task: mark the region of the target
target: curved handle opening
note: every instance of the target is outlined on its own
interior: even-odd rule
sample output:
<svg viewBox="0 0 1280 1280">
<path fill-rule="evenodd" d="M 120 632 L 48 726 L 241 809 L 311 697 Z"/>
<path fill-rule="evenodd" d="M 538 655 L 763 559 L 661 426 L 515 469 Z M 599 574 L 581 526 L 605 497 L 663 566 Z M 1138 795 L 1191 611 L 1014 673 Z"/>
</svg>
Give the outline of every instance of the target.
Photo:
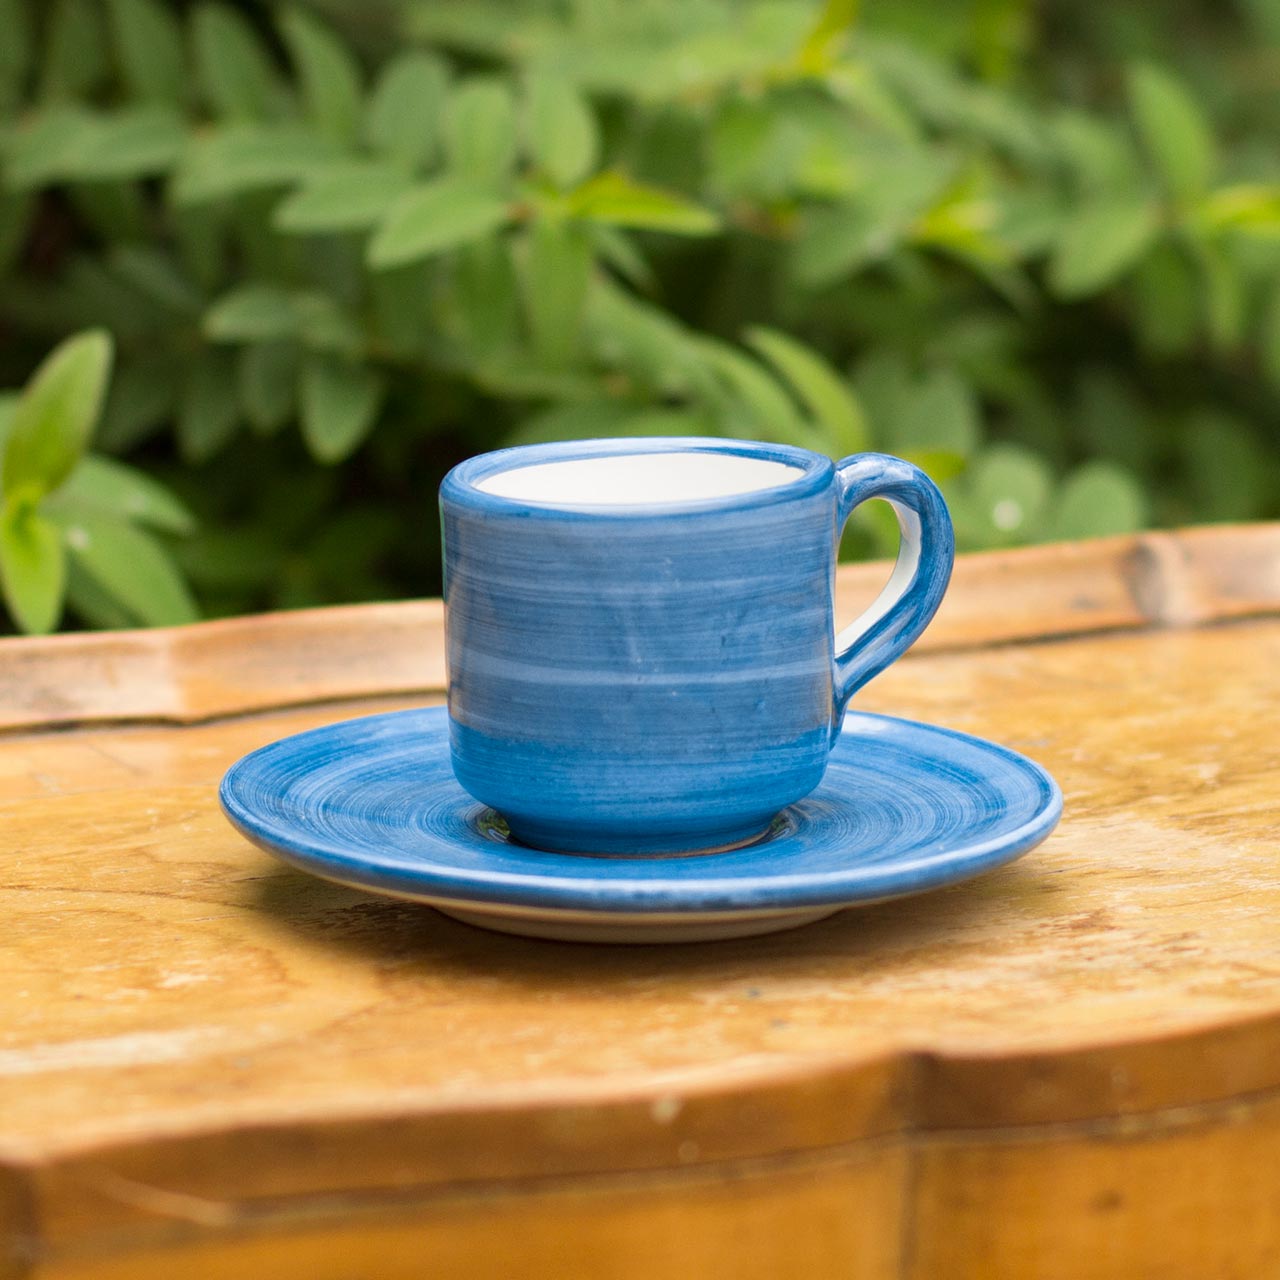
<svg viewBox="0 0 1280 1280">
<path fill-rule="evenodd" d="M 887 501 L 898 519 L 901 537 L 898 555 L 891 576 L 873 603 L 835 638 L 832 737 L 837 736 L 851 695 L 896 660 L 922 633 L 934 615 L 946 591 L 954 560 L 954 535 L 946 505 L 936 485 L 920 469 L 902 459 L 882 454 L 861 454 L 842 460 L 837 466 L 838 501 L 837 540 L 854 508 L 875 497 Z"/>
</svg>

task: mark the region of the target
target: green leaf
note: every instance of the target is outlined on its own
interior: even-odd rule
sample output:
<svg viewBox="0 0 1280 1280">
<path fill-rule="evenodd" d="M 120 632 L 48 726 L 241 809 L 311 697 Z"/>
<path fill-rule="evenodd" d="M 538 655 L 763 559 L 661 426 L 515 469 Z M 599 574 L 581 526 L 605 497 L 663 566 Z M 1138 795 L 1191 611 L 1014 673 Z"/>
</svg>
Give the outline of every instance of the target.
<svg viewBox="0 0 1280 1280">
<path fill-rule="evenodd" d="M 4 182 L 10 191 L 30 190 L 60 179 L 70 165 L 74 167 L 83 151 L 82 142 L 91 118 L 87 111 L 71 107 L 54 107 L 39 112 L 15 125 L 3 139 L 5 158 Z"/>
<path fill-rule="evenodd" d="M 973 391 L 953 369 L 939 368 L 906 388 L 890 422 L 885 424 L 885 438 L 898 451 L 941 450 L 967 456 L 977 447 L 979 438 L 979 415 Z"/>
<path fill-rule="evenodd" d="M 812 72 L 826 68 L 849 30 L 856 22 L 860 6 L 860 0 L 826 0 L 816 23 L 806 38 L 798 56 L 801 65 Z"/>
<path fill-rule="evenodd" d="M 1133 277 L 1136 328 L 1142 342 L 1151 353 L 1165 356 L 1186 351 L 1194 341 L 1200 320 L 1199 283 L 1182 247 L 1169 243 L 1156 245 L 1142 260 Z"/>
<path fill-rule="evenodd" d="M 906 110 L 878 73 L 867 63 L 850 60 L 835 64 L 823 75 L 822 82 L 829 93 L 837 100 L 850 108 L 869 123 L 883 130 L 886 134 L 906 143 L 915 143 L 921 141 L 922 133 L 919 122 Z"/>
<path fill-rule="evenodd" d="M 591 245 L 585 230 L 565 222 L 539 219 L 530 227 L 522 279 L 524 304 L 535 351 L 542 360 L 551 365 L 566 364 L 578 347 L 592 262 Z"/>
<path fill-rule="evenodd" d="M 483 186 L 500 186 L 510 175 L 516 158 L 517 136 L 515 103 L 509 87 L 504 81 L 492 78 L 473 78 L 453 92 L 445 117 L 445 145 L 450 167 L 457 174 Z"/>
<path fill-rule="evenodd" d="M 872 42 L 868 52 L 873 69 L 890 89 L 925 123 L 942 133 L 957 135 L 962 139 L 976 139 L 1007 154 L 1021 165 L 1033 165 L 1045 159 L 1045 142 L 1040 122 L 1024 99 L 1014 97 L 992 86 L 965 79 L 956 69 L 928 50 L 931 45 L 941 53 L 949 37 L 924 34 L 923 26 L 914 48 L 908 42 Z"/>
<path fill-rule="evenodd" d="M 90 627 L 105 630 L 122 630 L 137 626 L 137 619 L 115 601 L 73 561 L 69 560 L 67 577 L 66 606 Z"/>
<path fill-rule="evenodd" d="M 406 8 L 404 32 L 410 38 L 498 58 L 512 53 L 518 48 L 537 46 L 561 30 L 560 23 L 547 12 L 530 11 L 502 0 L 466 0 L 466 3 L 431 3 Z M 581 12 L 590 20 L 590 13 L 585 7 Z"/>
<path fill-rule="evenodd" d="M 1065 299 L 1074 299 L 1098 292 L 1121 276 L 1139 260 L 1155 238 L 1159 225 L 1158 210 L 1151 200 L 1139 194 L 1103 196 L 1080 209 L 1068 220 L 1049 264 L 1048 279 L 1054 294 Z"/>
<path fill-rule="evenodd" d="M 188 144 L 174 183 L 173 196 L 179 206 L 217 200 L 251 191 L 291 185 L 333 168 L 343 157 L 340 149 L 330 140 L 292 125 L 257 126 L 237 124 L 199 137 Z"/>
<path fill-rule="evenodd" d="M 89 97 L 105 79 L 108 70 L 106 54 L 107 41 L 100 7 L 91 0 L 53 0 L 44 7 L 47 12 L 45 29 L 46 35 L 41 61 L 40 96 L 45 102 Z"/>
<path fill-rule="evenodd" d="M 812 447 L 814 433 L 801 419 L 794 402 L 772 377 L 752 359 L 727 344 L 715 339 L 702 337 L 695 342 L 697 353 L 724 381 L 730 389 L 734 402 L 727 412 L 726 429 L 731 433 L 756 438 Z"/>
<path fill-rule="evenodd" d="M 417 172 L 429 165 L 437 155 L 448 84 L 448 69 L 443 60 L 428 51 L 410 51 L 399 55 L 386 65 L 379 78 L 368 106 L 365 130 L 371 148 L 411 172 Z"/>
<path fill-rule="evenodd" d="M 1226 244 L 1201 240 L 1195 244 L 1195 254 L 1200 268 L 1204 314 L 1210 339 L 1216 349 L 1226 352 L 1237 348 L 1243 340 L 1247 302 L 1245 278 L 1240 265 Z"/>
<path fill-rule="evenodd" d="M 954 165 L 921 148 L 911 147 L 873 158 L 875 181 L 863 185 L 851 201 L 811 212 L 804 221 L 792 255 L 795 272 L 800 283 L 818 287 L 836 282 L 868 264 L 885 259 L 894 252 L 915 220 L 941 197 L 953 174 Z"/>
<path fill-rule="evenodd" d="M 1237 230 L 1272 241 L 1280 235 L 1280 184 L 1265 182 L 1242 182 L 1218 188 L 1198 201 L 1194 209 L 1195 223 L 1210 235 Z"/>
<path fill-rule="evenodd" d="M 309 234 L 367 230 L 382 220 L 395 200 L 413 184 L 411 178 L 400 169 L 372 162 L 353 162 L 311 176 L 300 190 L 284 200 L 276 209 L 273 220 L 277 228 L 288 232 Z"/>
<path fill-rule="evenodd" d="M 196 8 L 192 20 L 192 35 L 197 79 L 204 99 L 213 114 L 222 119 L 237 121 L 256 121 L 272 119 L 278 115 L 282 93 L 278 76 L 270 55 L 255 29 L 241 13 L 225 3 L 203 3 Z"/>
<path fill-rule="evenodd" d="M 453 264 L 453 289 L 465 343 L 483 361 L 498 353 L 505 359 L 518 340 L 520 321 L 520 290 L 507 238 L 499 233 L 458 248 Z M 390 277 L 396 273 L 383 272 L 378 279 Z M 422 335 L 419 331 L 414 337 L 420 344 Z"/>
<path fill-rule="evenodd" d="M 78 109 L 60 108 L 45 112 L 13 132 L 8 139 L 7 185 L 14 190 L 28 189 L 62 181 L 84 182 L 136 178 L 166 172 L 176 162 L 185 142 L 181 120 L 169 109 L 141 105 L 109 115 L 97 115 Z"/>
<path fill-rule="evenodd" d="M 1171 193 L 1182 201 L 1192 199 L 1207 188 L 1216 166 L 1213 137 L 1209 125 L 1193 98 L 1177 80 L 1165 70 L 1150 64 L 1137 64 L 1128 70 L 1128 87 L 1131 110 L 1142 141 Z"/>
<path fill-rule="evenodd" d="M 214 349 L 205 351 L 189 369 L 179 405 L 176 429 L 180 453 L 186 462 L 196 464 L 206 461 L 222 449 L 236 433 L 240 420 L 235 392 L 234 367 L 230 356 L 225 352 Z"/>
<path fill-rule="evenodd" d="M 1009 80 L 1028 53 L 1033 31 L 1031 12 L 1024 0 L 983 0 L 975 8 L 972 21 L 973 29 L 974 57 L 983 79 L 989 82 Z"/>
<path fill-rule="evenodd" d="M 92 123 L 81 139 L 81 151 L 76 160 L 61 176 L 74 180 L 136 179 L 166 172 L 176 163 L 184 147 L 185 135 L 180 118 L 167 108 L 143 106 L 101 117 Z"/>
<path fill-rule="evenodd" d="M 273 434 L 290 419 L 294 412 L 299 355 L 297 345 L 288 341 L 264 341 L 245 346 L 240 353 L 237 365 L 237 383 L 240 403 L 251 427 L 260 434 Z"/>
<path fill-rule="evenodd" d="M 362 329 L 331 295 L 318 292 L 305 292 L 294 295 L 293 304 L 298 316 L 298 333 L 305 345 L 314 349 L 339 353 L 353 359 L 365 349 L 365 336 Z"/>
<path fill-rule="evenodd" d="M 30 634 L 44 634 L 54 630 L 60 618 L 65 591 L 66 569 L 65 551 L 59 529 L 28 507 L 9 504 L 0 513 L 0 584 L 9 613 L 23 632 Z"/>
<path fill-rule="evenodd" d="M 566 188 L 580 181 L 595 168 L 599 158 L 600 140 L 595 118 L 588 103 L 573 85 L 561 75 L 544 73 L 534 76 L 529 86 L 528 122 L 530 147 L 535 164 L 557 187 Z"/>
<path fill-rule="evenodd" d="M 196 523 L 193 515 L 169 490 L 139 470 L 108 458 L 90 455 L 83 459 L 47 505 L 52 510 L 78 513 L 89 512 L 142 523 L 171 533 L 186 534 L 193 531 Z"/>
<path fill-rule="evenodd" d="M 162 352 L 141 355 L 127 363 L 122 363 L 113 375 L 96 438 L 99 448 L 118 453 L 130 450 L 172 420 L 179 396 L 181 371 L 169 356 Z"/>
<path fill-rule="evenodd" d="M 217 301 L 204 316 L 203 331 L 211 340 L 236 342 L 269 340 L 295 336 L 300 329 L 300 319 L 292 293 L 278 286 L 266 284 L 247 284 L 236 287 Z"/>
<path fill-rule="evenodd" d="M 719 229 L 719 220 L 713 212 L 671 192 L 637 183 L 617 172 L 599 174 L 575 189 L 567 198 L 566 207 L 570 215 L 603 224 L 691 235 L 711 234 Z"/>
<path fill-rule="evenodd" d="M 1064 540 L 1128 533 L 1144 528 L 1149 518 L 1148 504 L 1141 487 L 1130 471 L 1112 462 L 1094 461 L 1078 466 L 1066 479 L 1058 496 L 1052 527 L 1053 537 Z"/>
<path fill-rule="evenodd" d="M 653 293 L 657 287 L 656 277 L 648 262 L 629 236 L 617 228 L 606 224 L 595 223 L 589 225 L 596 252 L 603 263 L 613 269 L 620 277 L 642 292 Z"/>
<path fill-rule="evenodd" d="M 1017 258 L 1022 258 L 1039 255 L 1048 250 L 1060 235 L 1068 214 L 1062 196 L 1054 190 L 1033 188 L 1028 190 L 1006 191 L 1001 194 L 995 230 L 1001 240 Z"/>
<path fill-rule="evenodd" d="M 869 436 L 863 411 L 850 387 L 823 358 L 799 342 L 775 330 L 757 327 L 747 331 L 746 341 L 782 375 L 829 435 L 832 448 L 840 457 L 859 452 L 868 448 Z"/>
<path fill-rule="evenodd" d="M 397 266 L 482 238 L 505 223 L 509 216 L 508 203 L 499 197 L 454 178 L 443 178 L 413 187 L 395 202 L 373 237 L 368 250 L 368 265 L 377 269 Z"/>
<path fill-rule="evenodd" d="M 362 91 L 359 65 L 345 46 L 328 26 L 304 10 L 290 7 L 279 18 L 280 30 L 301 84 L 301 91 L 306 112 L 322 133 L 344 144 L 354 141 L 359 131 L 362 108 Z"/>
<path fill-rule="evenodd" d="M 781 144 L 793 131 L 788 130 L 780 113 L 766 100 L 733 96 L 720 103 L 710 123 L 707 139 L 710 175 L 715 189 L 731 197 L 755 199 L 776 199 L 790 189 L 791 173 Z"/>
<path fill-rule="evenodd" d="M 996 194 L 980 175 L 957 182 L 917 217 L 907 231 L 910 242 L 946 253 L 980 270 L 1011 268 L 1014 264 L 1014 253 L 997 234 L 1000 209 Z"/>
<path fill-rule="evenodd" d="M 304 440 L 312 456 L 322 463 L 336 463 L 350 455 L 365 439 L 375 424 L 386 390 L 382 376 L 374 370 L 326 357 L 313 357 L 304 364 L 300 383 L 301 428 Z"/>
<path fill-rule="evenodd" d="M 589 293 L 584 337 L 595 358 L 610 368 L 625 370 L 651 393 L 662 398 L 693 395 L 723 401 L 723 384 L 697 353 L 690 330 L 658 307 L 637 298 L 608 279 L 599 279 Z"/>
<path fill-rule="evenodd" d="M 799 47 L 812 21 L 812 5 L 764 4 L 719 7 L 724 18 L 714 25 L 696 21 L 676 36 L 647 51 L 643 44 L 631 53 L 632 59 L 649 52 L 648 58 L 632 65 L 625 86 L 632 96 L 656 101 L 688 99 L 704 100 L 741 83 L 761 83 L 776 72 L 786 53 Z M 579 54 L 583 76 L 599 77 L 594 48 L 585 42 Z M 702 14 L 717 12 L 710 5 Z"/>
<path fill-rule="evenodd" d="M 125 83 L 133 96 L 140 99 L 180 105 L 186 100 L 188 81 L 181 26 L 169 7 L 160 0 L 109 0 L 108 10 L 117 60 Z"/>
<path fill-rule="evenodd" d="M 1080 189 L 1096 198 L 1132 184 L 1134 173 L 1140 166 L 1139 159 L 1125 131 L 1111 120 L 1104 120 L 1080 110 L 1067 109 L 1058 113 L 1052 122 L 1052 133 L 1062 160 L 1069 169 Z"/>
<path fill-rule="evenodd" d="M 156 538 L 122 520 L 88 513 L 69 520 L 65 526 L 66 543 L 78 568 L 129 614 L 148 626 L 177 625 L 194 621 L 198 616 L 197 607 L 169 552 Z"/>
<path fill-rule="evenodd" d="M 106 332 L 97 329 L 63 341 L 39 366 L 15 406 L 4 454 L 3 493 L 6 500 L 36 499 L 56 489 L 69 475 L 86 448 L 101 411 L 112 362 L 112 340 Z"/>
<path fill-rule="evenodd" d="M 897 217 L 885 218 L 860 204 L 820 210 L 810 215 L 793 251 L 793 264 L 796 277 L 800 283 L 812 287 L 822 287 L 837 282 L 870 264 L 887 258 L 897 247 L 906 223 Z"/>
<path fill-rule="evenodd" d="M 162 248 L 139 244 L 121 244 L 112 249 L 108 256 L 111 270 L 139 293 L 176 315 L 188 317 L 198 314 L 204 304 L 202 294 L 187 277 L 172 256 Z"/>
<path fill-rule="evenodd" d="M 989 541 L 1026 541 L 1036 536 L 1047 507 L 1052 488 L 1052 476 L 1045 461 L 1038 455 L 1020 446 L 1002 443 L 986 449 L 971 465 L 968 476 L 970 494 L 981 519 L 986 523 Z"/>
</svg>

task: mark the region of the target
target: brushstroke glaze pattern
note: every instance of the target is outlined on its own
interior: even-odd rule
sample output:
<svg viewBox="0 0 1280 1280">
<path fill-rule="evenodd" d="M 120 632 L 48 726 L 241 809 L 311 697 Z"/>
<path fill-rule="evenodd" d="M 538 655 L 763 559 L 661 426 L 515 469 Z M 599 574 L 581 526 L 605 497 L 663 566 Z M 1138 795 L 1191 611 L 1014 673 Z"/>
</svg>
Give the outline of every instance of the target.
<svg viewBox="0 0 1280 1280">
<path fill-rule="evenodd" d="M 661 941 L 747 935 L 807 922 L 846 906 L 915 893 L 965 879 L 1009 861 L 1042 841 L 1059 821 L 1062 799 L 1055 782 L 1041 767 L 1008 749 L 955 731 L 864 713 L 850 713 L 834 747 L 826 777 L 813 793 L 783 811 L 768 839 L 732 852 L 681 858 L 596 858 L 542 852 L 511 842 L 490 810 L 461 790 L 450 768 L 446 712 L 441 707 L 348 720 L 274 742 L 241 759 L 222 780 L 221 799 L 228 818 L 250 841 L 301 870 L 377 892 L 421 900 L 500 930 L 588 940 Z"/>
<path fill-rule="evenodd" d="M 452 761 L 465 790 L 499 811 L 524 844 L 577 853 L 661 853 L 730 846 L 759 836 L 778 812 L 818 786 L 849 695 L 906 649 L 936 610 L 949 578 L 954 544 L 943 500 L 927 477 L 904 461 L 869 453 L 839 463 L 801 449 L 748 442 L 684 438 L 579 442 L 505 450 L 473 458 L 451 471 L 441 488 Z M 476 485 L 505 470 L 570 459 L 686 450 L 765 459 L 797 468 L 795 480 L 774 487 L 708 500 L 626 507 L 563 507 L 488 494 Z M 842 636 L 836 657 L 832 591 L 838 535 L 853 506 L 875 495 L 890 499 L 904 529 L 899 564 L 880 602 Z"/>
</svg>

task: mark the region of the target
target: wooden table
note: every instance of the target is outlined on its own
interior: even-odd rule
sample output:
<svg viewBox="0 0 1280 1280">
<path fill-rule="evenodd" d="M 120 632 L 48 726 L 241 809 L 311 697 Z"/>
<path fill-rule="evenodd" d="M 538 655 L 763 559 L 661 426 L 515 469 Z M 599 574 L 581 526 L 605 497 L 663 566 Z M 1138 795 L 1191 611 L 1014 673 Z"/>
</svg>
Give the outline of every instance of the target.
<svg viewBox="0 0 1280 1280">
<path fill-rule="evenodd" d="M 1044 762 L 1062 782 L 1067 808 L 1061 830 L 1025 860 L 971 883 L 759 940 L 673 948 L 609 949 L 501 937 L 285 870 L 239 838 L 218 813 L 214 787 L 236 756 L 281 735 L 370 710 L 439 700 L 444 676 L 437 602 L 327 610 L 140 633 L 0 641 L 0 816 L 3 826 L 0 1028 L 0 1275 L 134 1280 L 410 1278 L 860 1280 L 1271 1280 L 1280 1262 L 1280 525 L 1163 534 L 968 558 L 926 643 L 864 692 L 859 706 L 936 721 L 1005 741 Z M 842 616 L 872 590 L 882 566 L 841 572 Z"/>
</svg>

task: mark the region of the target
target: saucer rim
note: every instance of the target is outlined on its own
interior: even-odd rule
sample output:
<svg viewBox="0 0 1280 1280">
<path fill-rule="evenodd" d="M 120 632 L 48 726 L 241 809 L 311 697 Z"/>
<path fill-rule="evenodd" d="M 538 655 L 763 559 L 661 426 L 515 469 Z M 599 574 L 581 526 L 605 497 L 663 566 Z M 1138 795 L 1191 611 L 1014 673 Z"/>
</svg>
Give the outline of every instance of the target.
<svg viewBox="0 0 1280 1280">
<path fill-rule="evenodd" d="M 263 755 L 331 734 L 339 727 L 435 712 L 442 721 L 448 716 L 444 706 L 376 713 L 335 722 L 273 741 L 241 757 L 225 773 L 218 790 L 221 807 L 232 826 L 255 845 L 294 868 L 351 887 L 408 899 L 479 907 L 503 905 L 533 911 L 580 911 L 596 916 L 711 916 L 758 910 L 797 911 L 867 904 L 945 887 L 1009 863 L 1042 842 L 1057 826 L 1063 810 L 1062 790 L 1044 767 L 1005 745 L 944 726 L 869 712 L 849 711 L 838 739 L 874 736 L 858 732 L 859 724 L 871 724 L 878 733 L 948 739 L 990 754 L 1037 784 L 1040 800 L 1032 817 L 1016 828 L 974 843 L 834 873 L 792 873 L 771 869 L 766 861 L 748 876 L 625 880 L 618 874 L 629 865 L 652 864 L 653 859 L 599 858 L 559 855 L 556 873 L 536 876 L 528 872 L 459 870 L 433 861 L 421 870 L 396 867 L 343 849 L 339 842 L 306 837 L 297 824 L 282 831 L 240 802 L 236 785 Z M 485 806 L 458 790 L 477 811 Z M 447 850 L 451 842 L 436 833 L 440 848 Z M 767 840 L 754 847 L 766 858 Z M 709 870 L 718 855 L 707 855 Z"/>
</svg>

